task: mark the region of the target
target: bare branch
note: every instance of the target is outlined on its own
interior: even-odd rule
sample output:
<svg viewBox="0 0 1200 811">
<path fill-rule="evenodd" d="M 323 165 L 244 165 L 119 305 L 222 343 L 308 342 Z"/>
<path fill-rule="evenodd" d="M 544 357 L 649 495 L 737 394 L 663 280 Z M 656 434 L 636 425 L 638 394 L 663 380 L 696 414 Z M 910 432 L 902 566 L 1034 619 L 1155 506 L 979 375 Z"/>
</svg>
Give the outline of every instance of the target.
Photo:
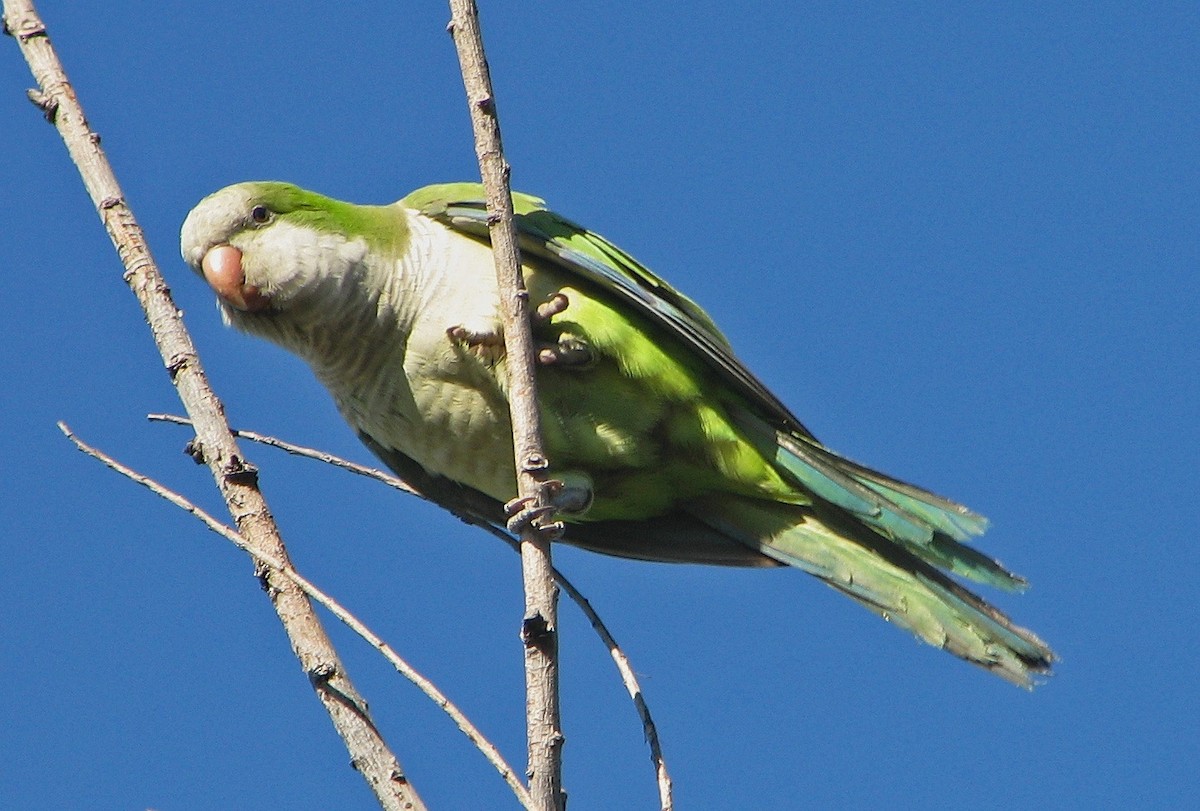
<svg viewBox="0 0 1200 811">
<path fill-rule="evenodd" d="M 557 591 L 553 580 L 550 549 L 551 534 L 556 524 L 541 524 L 553 515 L 546 473 L 549 465 L 542 440 L 534 371 L 534 350 L 529 321 L 528 295 L 521 272 L 516 240 L 508 165 L 503 156 L 498 117 L 474 0 L 449 0 L 452 17 L 449 28 L 457 50 L 475 137 L 476 152 L 488 203 L 490 232 L 501 299 L 519 504 L 543 514 L 541 519 L 527 521 L 521 531 L 521 551 L 526 603 L 522 637 L 525 644 L 530 791 L 540 811 L 561 811 L 565 805 L 561 774 L 563 735 L 561 729 L 558 682 Z"/>
<path fill-rule="evenodd" d="M 246 462 L 226 424 L 222 405 L 208 383 L 193 344 L 147 246 L 145 237 L 125 199 L 96 133 L 92 131 L 38 15 L 30 0 L 3 0 L 5 30 L 13 35 L 40 88 L 29 95 L 60 133 L 125 267 L 124 278 L 141 304 L 166 368 L 196 428 L 195 449 L 208 465 L 243 537 L 258 557 L 289 565 L 286 551 L 258 485 L 256 468 Z M 365 777 L 384 809 L 424 809 L 424 805 L 371 721 L 365 703 L 354 688 L 302 589 L 279 570 L 268 567 L 259 571 L 299 661 L 351 753 L 353 766 Z"/>
<path fill-rule="evenodd" d="M 82 452 L 197 518 L 210 529 L 270 568 L 278 570 L 297 584 L 308 596 L 331 612 L 335 617 L 383 655 L 399 673 L 410 681 L 445 712 L 497 770 L 526 808 L 532 808 L 528 791 L 499 751 L 439 689 L 405 660 L 387 643 L 341 604 L 299 573 L 294 567 L 276 560 L 261 557 L 236 530 L 221 522 L 180 494 L 151 478 L 137 472 L 79 438 L 63 421 L 56 423 L 67 438 Z M 321 460 L 336 465 L 339 461 L 350 467 L 356 465 L 326 454 L 313 453 L 330 458 Z M 187 420 L 169 415 L 150 415 L 181 424 L 190 424 Z M 287 443 L 272 442 L 268 436 L 256 440 L 283 448 Z"/>
<path fill-rule="evenodd" d="M 633 701 L 641 721 L 655 771 L 662 811 L 673 811 L 672 784 L 661 749 L 656 728 L 630 661 L 598 614 L 584 595 L 558 569 L 552 569 L 555 580 L 583 612 L 607 648 L 614 661 L 623 684 Z M 313 459 L 356 474 L 374 479 L 403 492 L 422 497 L 421 493 L 402 479 L 386 471 L 352 462 L 330 453 L 291 443 L 272 436 L 244 430 L 234 430 L 237 436 L 283 450 L 291 454 Z M 465 520 L 488 531 L 519 553 L 519 545 L 503 530 L 485 522 L 464 516 Z M 148 419 L 186 425 L 190 424 L 186 418 L 164 414 L 150 414 Z"/>
<path fill-rule="evenodd" d="M 392 487 L 414 496 L 425 498 L 421 492 L 398 477 L 378 469 L 362 465 L 323 451 L 286 442 L 275 437 L 240 429 L 231 429 L 235 436 L 260 444 L 279 449 L 291 454 L 313 459 L 353 473 L 382 481 Z M 190 419 L 176 415 L 161 413 L 147 414 L 149 420 L 187 426 L 193 425 Z"/>
<path fill-rule="evenodd" d="M 61 432 L 83 453 L 95 459 L 116 472 L 128 478 L 197 518 L 216 534 L 220 535 L 242 550 L 261 560 L 236 530 L 221 522 L 209 513 L 181 495 L 151 478 L 137 472 L 79 438 L 66 423 L 60 420 L 56 423 Z M 283 570 L 284 567 L 268 560 L 262 560 L 273 568 Z"/>
<path fill-rule="evenodd" d="M 672 783 L 661 748 L 656 728 L 629 659 L 614 638 L 601 618 L 581 592 L 558 570 L 554 569 L 554 578 L 583 612 L 607 648 L 616 666 L 623 684 L 633 701 L 643 727 L 645 738 L 650 750 L 650 758 L 654 767 L 662 811 L 673 811 Z"/>
</svg>

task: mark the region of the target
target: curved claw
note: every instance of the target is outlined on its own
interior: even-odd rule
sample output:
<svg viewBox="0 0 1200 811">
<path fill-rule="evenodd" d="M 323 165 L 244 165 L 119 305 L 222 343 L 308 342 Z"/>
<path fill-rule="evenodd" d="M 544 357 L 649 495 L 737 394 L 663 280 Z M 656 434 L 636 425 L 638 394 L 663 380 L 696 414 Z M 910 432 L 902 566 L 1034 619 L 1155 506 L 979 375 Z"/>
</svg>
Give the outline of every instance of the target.
<svg viewBox="0 0 1200 811">
<path fill-rule="evenodd" d="M 544 506 L 539 505 L 537 497 L 519 497 L 504 504 L 504 513 L 507 518 L 506 528 L 515 535 L 520 535 L 525 529 L 532 527 L 547 540 L 556 540 L 561 537 L 565 528 L 561 521 L 543 521 L 547 517 L 559 512 L 576 516 L 582 515 L 592 504 L 594 493 L 591 478 L 584 473 L 571 471 L 562 474 L 562 479 L 551 479 L 542 483 L 542 492 L 548 504 Z"/>
<path fill-rule="evenodd" d="M 561 521 L 543 522 L 542 519 L 557 512 L 558 508 L 554 506 L 536 506 L 536 497 L 519 497 L 508 502 L 503 506 L 507 518 L 506 527 L 509 532 L 518 536 L 522 535 L 526 529 L 532 528 L 545 540 L 553 541 L 562 537 L 565 527 Z"/>
</svg>

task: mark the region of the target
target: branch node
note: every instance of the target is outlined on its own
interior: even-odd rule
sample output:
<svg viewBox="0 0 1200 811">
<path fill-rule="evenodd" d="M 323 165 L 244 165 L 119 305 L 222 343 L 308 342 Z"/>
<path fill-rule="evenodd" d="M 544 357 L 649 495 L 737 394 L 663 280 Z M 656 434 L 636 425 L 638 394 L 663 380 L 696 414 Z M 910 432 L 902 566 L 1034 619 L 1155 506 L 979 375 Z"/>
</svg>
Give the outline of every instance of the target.
<svg viewBox="0 0 1200 811">
<path fill-rule="evenodd" d="M 538 613 L 524 618 L 521 630 L 521 638 L 526 648 L 533 647 L 543 650 L 550 650 L 555 637 L 555 630 L 551 628 L 542 614 Z"/>
<path fill-rule="evenodd" d="M 526 455 L 522 462 L 522 471 L 529 473 L 535 473 L 545 471 L 549 466 L 549 461 L 545 456 L 539 453 L 531 453 Z"/>
<path fill-rule="evenodd" d="M 327 684 L 337 674 L 337 668 L 333 663 L 323 662 L 309 669 L 308 676 L 314 687 L 319 688 Z"/>
<path fill-rule="evenodd" d="M 4 19 L 4 33 L 11 36 L 15 36 L 22 44 L 37 36 L 47 36 L 47 31 L 43 23 L 38 18 L 26 18 L 20 22 L 18 30 L 14 31 L 11 27 L 7 18 Z"/>
<path fill-rule="evenodd" d="M 205 465 L 207 462 L 206 455 L 203 447 L 203 443 L 196 437 L 194 437 L 186 443 L 182 451 L 187 455 L 198 465 Z"/>
<path fill-rule="evenodd" d="M 180 353 L 171 357 L 166 364 L 166 369 L 173 382 L 177 376 L 188 364 L 191 357 L 189 353 Z"/>
<path fill-rule="evenodd" d="M 101 211 L 107 211 L 122 205 L 124 202 L 123 198 L 119 196 L 107 196 L 100 201 L 98 208 Z"/>
<path fill-rule="evenodd" d="M 258 470 L 256 466 L 234 454 L 223 467 L 222 474 L 227 481 L 234 483 L 253 485 L 258 482 Z"/>
<path fill-rule="evenodd" d="M 486 96 L 479 99 L 475 102 L 475 106 L 486 115 L 493 116 L 495 115 L 495 102 L 493 97 L 489 96 Z"/>
<path fill-rule="evenodd" d="M 255 559 L 255 563 L 254 576 L 259 582 L 261 589 L 273 600 L 280 593 L 281 589 L 273 583 L 271 575 L 275 570 L 262 560 Z"/>
<path fill-rule="evenodd" d="M 55 124 L 59 106 L 59 104 L 57 100 L 43 93 L 39 89 L 31 88 L 26 91 L 27 98 L 42 111 L 43 116 L 48 123 Z"/>
</svg>

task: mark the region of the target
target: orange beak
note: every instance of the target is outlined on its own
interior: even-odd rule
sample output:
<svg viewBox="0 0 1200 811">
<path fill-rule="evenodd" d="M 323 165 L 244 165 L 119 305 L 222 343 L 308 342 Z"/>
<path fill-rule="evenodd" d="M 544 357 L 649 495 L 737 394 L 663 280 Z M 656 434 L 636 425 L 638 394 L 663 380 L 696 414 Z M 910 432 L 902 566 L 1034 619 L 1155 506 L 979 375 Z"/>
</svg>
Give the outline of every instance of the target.
<svg viewBox="0 0 1200 811">
<path fill-rule="evenodd" d="M 269 298 L 262 294 L 258 287 L 246 284 L 245 276 L 242 264 L 242 254 L 240 250 L 228 244 L 222 244 L 209 249 L 202 261 L 202 270 L 206 280 L 222 301 L 242 311 L 257 312 L 266 309 L 269 305 Z"/>
</svg>

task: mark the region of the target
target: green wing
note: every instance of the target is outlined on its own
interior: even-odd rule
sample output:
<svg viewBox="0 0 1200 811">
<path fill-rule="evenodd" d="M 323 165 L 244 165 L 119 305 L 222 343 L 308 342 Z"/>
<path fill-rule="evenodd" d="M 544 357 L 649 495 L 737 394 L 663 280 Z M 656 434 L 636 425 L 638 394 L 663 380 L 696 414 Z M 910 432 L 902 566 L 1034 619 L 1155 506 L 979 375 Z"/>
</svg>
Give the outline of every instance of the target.
<svg viewBox="0 0 1200 811">
<path fill-rule="evenodd" d="M 817 500 L 793 503 L 718 491 L 681 503 L 671 514 L 649 520 L 569 524 L 566 541 L 612 554 L 651 559 L 746 565 L 781 562 L 805 570 L 930 643 L 1027 687 L 1035 674 L 1048 672 L 1055 655 L 1042 641 L 937 569 L 941 569 L 1010 590 L 1022 588 L 1025 581 L 961 542 L 984 531 L 987 520 L 953 502 L 846 459 L 824 447 L 734 355 L 727 340 L 700 307 L 607 240 L 547 210 L 541 199 L 514 193 L 517 231 L 521 251 L 603 289 L 671 336 L 720 379 L 734 396 L 719 398 L 729 420 L 755 448 L 768 455 L 776 472 L 799 491 L 818 496 Z M 488 239 L 487 214 L 479 184 L 454 184 L 423 188 L 400 202 L 485 243 Z"/>
<path fill-rule="evenodd" d="M 954 502 L 851 461 L 824 447 L 774 394 L 745 367 L 710 317 L 695 303 L 610 241 L 547 209 L 543 199 L 515 192 L 513 197 L 520 250 L 598 285 L 671 333 L 722 378 L 748 405 L 746 412 L 734 416 L 740 428 L 763 445 L 777 448 L 774 461 L 778 469 L 807 491 L 847 511 L 923 559 L 967 577 L 1010 590 L 1022 588 L 1026 582 L 987 557 L 957 543 L 983 533 L 987 519 Z M 399 202 L 462 232 L 485 241 L 488 237 L 487 210 L 481 185 L 472 182 L 422 187 Z"/>
</svg>

